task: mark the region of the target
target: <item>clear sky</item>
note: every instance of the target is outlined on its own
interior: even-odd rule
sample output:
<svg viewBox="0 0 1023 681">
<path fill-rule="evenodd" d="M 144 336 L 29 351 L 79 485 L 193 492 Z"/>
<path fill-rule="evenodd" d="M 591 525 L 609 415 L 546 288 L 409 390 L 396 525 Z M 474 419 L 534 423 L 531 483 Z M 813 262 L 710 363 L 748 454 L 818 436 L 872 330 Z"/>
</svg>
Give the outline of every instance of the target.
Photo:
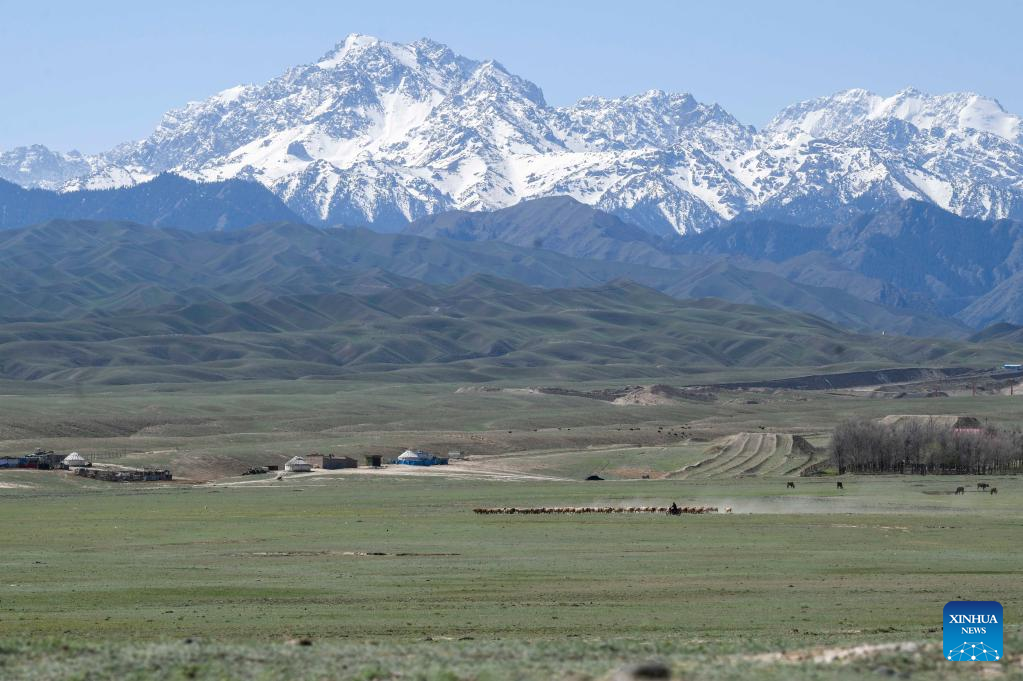
<svg viewBox="0 0 1023 681">
<path fill-rule="evenodd" d="M 550 0 L 469 1 L 457 0 L 371 0 L 323 2 L 300 0 L 195 1 L 82 0 L 0 0 L 0 149 L 39 142 L 60 150 L 102 151 L 120 142 L 146 137 L 166 110 L 237 84 L 262 82 L 299 63 L 310 63 L 352 31 L 403 43 L 426 35 L 471 58 L 498 60 L 513 72 L 540 85 L 551 104 L 567 104 L 587 94 L 618 96 L 652 88 L 692 92 L 699 100 L 718 103 L 746 123 L 760 126 L 786 104 L 851 87 L 863 87 L 888 95 L 909 84 L 932 93 L 969 89 L 998 99 L 1008 110 L 1023 113 L 1023 58 L 1019 44 L 1023 5 L 1020 0 L 930 1 L 902 0 L 790 1 Z"/>
</svg>

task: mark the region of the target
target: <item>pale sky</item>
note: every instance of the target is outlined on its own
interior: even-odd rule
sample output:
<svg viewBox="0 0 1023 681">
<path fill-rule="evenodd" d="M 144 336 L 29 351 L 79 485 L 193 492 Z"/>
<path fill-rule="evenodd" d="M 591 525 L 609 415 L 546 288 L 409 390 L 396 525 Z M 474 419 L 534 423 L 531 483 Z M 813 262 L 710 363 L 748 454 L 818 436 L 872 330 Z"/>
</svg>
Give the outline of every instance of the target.
<svg viewBox="0 0 1023 681">
<path fill-rule="evenodd" d="M 59 150 L 97 152 L 149 134 L 165 111 L 241 83 L 262 83 L 293 65 L 312 62 L 352 31 L 403 43 L 428 36 L 473 59 L 496 59 L 513 72 L 538 84 L 551 104 L 568 104 L 585 95 L 620 96 L 653 88 L 690 92 L 703 102 L 717 102 L 745 123 L 760 126 L 786 104 L 852 87 L 863 87 L 887 95 L 911 85 L 933 94 L 966 89 L 996 98 L 1010 111 L 1023 112 L 1023 70 L 1018 36 L 1023 20 L 1023 2 L 980 0 L 969 2 L 898 0 L 741 2 L 645 0 L 518 0 L 514 2 L 424 1 L 330 2 L 251 0 L 246 2 L 178 0 L 173 2 L 0 0 L 0 150 L 38 142 Z"/>
</svg>

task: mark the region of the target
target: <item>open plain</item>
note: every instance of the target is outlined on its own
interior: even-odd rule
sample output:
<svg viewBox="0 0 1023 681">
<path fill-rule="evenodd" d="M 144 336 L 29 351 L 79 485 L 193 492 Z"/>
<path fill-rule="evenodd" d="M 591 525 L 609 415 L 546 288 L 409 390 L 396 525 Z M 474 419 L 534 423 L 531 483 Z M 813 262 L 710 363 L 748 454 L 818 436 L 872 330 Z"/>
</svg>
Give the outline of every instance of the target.
<svg viewBox="0 0 1023 681">
<path fill-rule="evenodd" d="M 856 415 L 967 413 L 1004 427 L 1019 413 L 1014 398 L 994 391 L 940 398 L 894 399 L 864 388 L 829 391 L 707 387 L 636 405 L 517 385 L 470 389 L 460 385 L 292 382 L 26 391 L 4 398 L 3 453 L 72 448 L 114 465 L 171 467 L 174 483 L 104 483 L 56 471 L 0 470 L 0 509 L 5 525 L 0 567 L 0 676 L 7 678 L 278 678 L 604 678 L 621 668 L 655 659 L 685 678 L 856 678 L 872 672 L 921 678 L 973 678 L 976 670 L 940 660 L 941 607 L 952 599 L 994 599 L 1005 604 L 1007 641 L 1018 647 L 1023 483 L 1014 475 L 985 478 L 1000 494 L 978 493 L 975 476 L 857 476 L 803 475 L 799 472 L 823 460 L 835 421 Z M 394 456 L 407 446 L 463 453 L 448 465 L 241 476 L 244 469 L 314 452 Z M 475 507 L 666 506 L 673 503 L 722 509 L 707 515 L 626 514 L 477 515 Z M 1010 654 L 983 672 L 999 679 L 1023 675 L 1021 659 Z M 601 385 L 571 385 L 573 393 L 600 394 Z"/>
</svg>

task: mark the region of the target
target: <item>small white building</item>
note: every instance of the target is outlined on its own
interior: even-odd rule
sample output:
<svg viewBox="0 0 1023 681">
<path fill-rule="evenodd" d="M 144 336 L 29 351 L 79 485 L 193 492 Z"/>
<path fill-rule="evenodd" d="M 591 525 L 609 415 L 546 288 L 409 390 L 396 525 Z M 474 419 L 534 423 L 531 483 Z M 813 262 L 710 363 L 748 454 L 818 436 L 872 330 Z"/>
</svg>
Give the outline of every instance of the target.
<svg viewBox="0 0 1023 681">
<path fill-rule="evenodd" d="M 285 471 L 292 472 L 309 472 L 312 470 L 312 466 L 303 458 L 299 456 L 296 456 L 285 463 Z"/>
<path fill-rule="evenodd" d="M 87 467 L 91 466 L 91 462 L 90 462 L 76 452 L 72 452 L 62 460 L 62 464 L 64 467 L 69 469 L 74 468 Z"/>
<path fill-rule="evenodd" d="M 444 458 L 439 458 L 428 452 L 421 450 L 406 450 L 394 460 L 395 464 L 418 466 L 428 466 L 445 464 L 449 461 Z"/>
<path fill-rule="evenodd" d="M 406 450 L 396 459 L 396 463 L 415 464 L 428 461 L 431 457 L 426 452 L 419 450 Z"/>
</svg>

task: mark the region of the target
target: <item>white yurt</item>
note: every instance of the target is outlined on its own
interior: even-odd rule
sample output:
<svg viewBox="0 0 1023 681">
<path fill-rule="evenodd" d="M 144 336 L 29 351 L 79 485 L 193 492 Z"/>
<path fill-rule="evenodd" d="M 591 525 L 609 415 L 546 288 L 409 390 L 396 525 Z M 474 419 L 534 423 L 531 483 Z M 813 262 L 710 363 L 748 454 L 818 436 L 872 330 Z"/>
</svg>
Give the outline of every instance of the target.
<svg viewBox="0 0 1023 681">
<path fill-rule="evenodd" d="M 301 457 L 296 455 L 285 464 L 285 471 L 294 472 L 309 472 L 312 470 L 312 466 Z"/>
<path fill-rule="evenodd" d="M 394 461 L 398 464 L 411 465 L 430 465 L 434 462 L 434 457 L 428 453 L 421 450 L 406 450 Z"/>
<path fill-rule="evenodd" d="M 92 464 L 88 461 L 77 452 L 72 452 L 62 460 L 62 465 L 67 468 L 87 467 Z"/>
</svg>

